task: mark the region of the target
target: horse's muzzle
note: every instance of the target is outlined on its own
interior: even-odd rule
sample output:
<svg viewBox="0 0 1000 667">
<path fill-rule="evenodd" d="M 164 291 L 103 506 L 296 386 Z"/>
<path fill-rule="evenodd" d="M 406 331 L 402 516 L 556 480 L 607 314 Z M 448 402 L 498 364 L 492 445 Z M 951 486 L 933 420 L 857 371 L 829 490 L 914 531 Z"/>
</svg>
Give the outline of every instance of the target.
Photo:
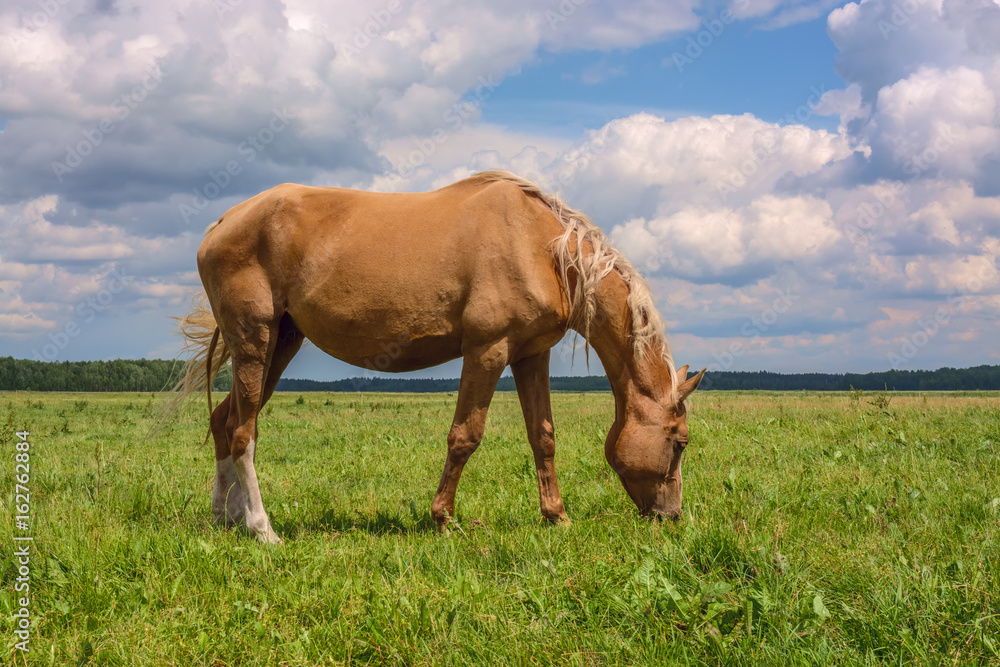
<svg viewBox="0 0 1000 667">
<path fill-rule="evenodd" d="M 661 511 L 653 509 L 649 509 L 641 513 L 644 517 L 657 521 L 668 520 L 675 522 L 679 521 L 683 514 L 681 510 L 675 510 Z"/>
</svg>

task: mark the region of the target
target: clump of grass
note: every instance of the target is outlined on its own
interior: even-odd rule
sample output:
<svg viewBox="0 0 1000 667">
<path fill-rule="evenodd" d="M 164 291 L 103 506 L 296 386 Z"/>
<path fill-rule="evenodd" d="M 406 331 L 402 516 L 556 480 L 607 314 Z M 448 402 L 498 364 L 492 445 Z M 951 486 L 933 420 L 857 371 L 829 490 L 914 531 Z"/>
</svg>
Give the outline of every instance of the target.
<svg viewBox="0 0 1000 667">
<path fill-rule="evenodd" d="M 877 392 L 872 395 L 872 399 L 869 403 L 869 405 L 873 406 L 877 412 L 884 414 L 888 414 L 888 409 L 893 397 L 886 387 L 885 391 Z"/>
</svg>

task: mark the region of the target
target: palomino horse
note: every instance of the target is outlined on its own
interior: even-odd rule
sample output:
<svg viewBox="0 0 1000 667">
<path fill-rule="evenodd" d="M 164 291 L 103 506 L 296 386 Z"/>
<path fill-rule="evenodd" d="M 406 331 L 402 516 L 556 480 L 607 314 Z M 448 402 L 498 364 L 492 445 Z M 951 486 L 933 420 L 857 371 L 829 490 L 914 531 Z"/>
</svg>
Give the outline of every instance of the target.
<svg viewBox="0 0 1000 667">
<path fill-rule="evenodd" d="M 462 357 L 463 367 L 444 471 L 432 505 L 432 516 L 443 528 L 453 514 L 456 489 L 463 468 L 483 437 L 488 407 L 504 368 L 512 369 L 537 470 L 542 516 L 556 523 L 567 519 L 556 478 L 548 370 L 550 350 L 571 327 L 581 333 L 603 363 L 614 393 L 616 417 L 605 442 L 605 456 L 642 514 L 677 518 L 681 510 L 681 458 L 688 439 L 684 400 L 698 387 L 705 370 L 687 380 L 687 366 L 675 371 L 661 318 L 655 308 L 647 284 L 593 223 L 532 183 L 507 172 L 484 172 L 431 193 L 393 194 L 283 184 L 231 208 L 207 230 L 196 259 L 211 311 L 202 306 L 181 320 L 180 327 L 196 354 L 188 363 L 176 400 L 207 387 L 217 465 L 212 505 L 215 520 L 230 526 L 242 523 L 264 542 L 280 542 L 264 509 L 254 465 L 258 415 L 305 338 L 329 354 L 353 365 L 395 372 L 424 368 Z M 212 412 L 210 381 L 231 356 L 234 382 L 229 396 Z"/>
</svg>

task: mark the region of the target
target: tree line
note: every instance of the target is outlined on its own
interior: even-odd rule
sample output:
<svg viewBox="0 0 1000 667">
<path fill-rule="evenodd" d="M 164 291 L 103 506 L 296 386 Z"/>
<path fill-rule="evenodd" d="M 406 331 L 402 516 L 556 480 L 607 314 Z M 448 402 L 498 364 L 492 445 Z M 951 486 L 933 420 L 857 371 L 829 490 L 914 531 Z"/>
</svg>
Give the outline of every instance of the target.
<svg viewBox="0 0 1000 667">
<path fill-rule="evenodd" d="M 320 381 L 304 379 L 281 379 L 277 387 L 277 391 L 296 391 L 300 392 L 319 391 L 342 392 L 358 392 L 362 391 L 422 393 L 431 392 L 453 392 L 459 389 L 459 379 L 392 378 L 380 377 L 358 377 L 341 380 L 331 381 Z M 610 386 L 605 376 L 566 376 L 550 378 L 550 386 L 552 390 L 579 391 L 610 391 Z M 512 377 L 502 377 L 498 383 L 497 391 L 514 391 L 516 388 Z"/>
<path fill-rule="evenodd" d="M 984 365 L 966 369 L 944 368 L 932 371 L 895 370 L 862 374 L 827 374 L 821 373 L 783 374 L 764 371 L 748 372 L 723 371 L 707 373 L 701 386 L 701 390 L 768 390 L 781 391 L 804 390 L 823 391 L 878 390 L 916 391 L 1000 390 L 1000 366 Z M 277 386 L 278 391 L 322 391 L 341 392 L 364 391 L 399 392 L 427 392 L 458 391 L 459 379 L 376 378 L 354 378 L 327 382 L 301 379 L 282 379 Z M 551 389 L 558 391 L 610 391 L 610 386 L 605 376 L 568 376 L 550 378 Z M 515 390 L 513 378 L 505 377 L 499 381 L 497 389 L 503 391 Z"/>
<path fill-rule="evenodd" d="M 707 373 L 701 389 L 729 390 L 777 390 L 848 391 L 852 389 L 872 390 L 923 391 L 1000 390 L 1000 366 L 982 365 L 963 369 L 946 367 L 935 370 L 893 370 L 860 374 L 851 373 L 839 374 L 808 373 L 800 374 L 783 374 L 764 371 L 748 372 L 721 372 Z"/>
<path fill-rule="evenodd" d="M 180 379 L 184 362 L 177 360 L 143 359 L 133 360 L 45 362 L 8 357 L 0 357 L 0 390 L 13 391 L 118 392 L 154 392 L 170 390 Z M 215 390 L 227 391 L 231 383 L 231 369 L 227 366 L 212 385 Z"/>
<path fill-rule="evenodd" d="M 914 391 L 1000 390 L 1000 366 L 983 365 L 964 369 L 946 367 L 935 370 L 895 370 L 862 374 L 827 374 L 821 373 L 783 374 L 764 371 L 748 372 L 721 371 L 706 374 L 701 388 L 717 390 L 790 390 L 845 391 L 852 389 Z M 0 390 L 12 391 L 125 392 L 153 392 L 170 390 L 180 378 L 184 362 L 173 360 L 132 360 L 53 362 L 18 359 L 0 356 Z M 283 379 L 278 383 L 277 391 L 382 392 L 453 392 L 458 390 L 459 379 L 427 379 L 417 378 L 360 377 L 343 380 L 323 381 L 299 379 Z M 558 391 L 609 391 L 610 387 L 606 376 L 551 377 L 551 389 Z M 231 382 L 231 368 L 226 366 L 212 385 L 215 390 L 228 392 Z M 499 381 L 498 390 L 511 391 L 515 389 L 513 378 L 505 377 Z"/>
</svg>

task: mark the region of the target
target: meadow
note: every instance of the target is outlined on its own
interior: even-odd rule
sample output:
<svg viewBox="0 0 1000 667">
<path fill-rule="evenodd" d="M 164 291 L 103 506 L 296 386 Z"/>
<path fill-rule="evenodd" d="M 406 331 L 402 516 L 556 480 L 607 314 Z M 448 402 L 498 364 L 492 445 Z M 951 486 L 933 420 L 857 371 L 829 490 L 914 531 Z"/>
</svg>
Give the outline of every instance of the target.
<svg viewBox="0 0 1000 667">
<path fill-rule="evenodd" d="M 688 413 L 692 440 L 684 459 L 684 519 L 674 524 L 641 519 L 603 457 L 603 440 L 614 414 L 610 394 L 554 394 L 559 481 L 572 524 L 561 528 L 540 521 L 534 467 L 515 393 L 500 392 L 493 402 L 484 442 L 467 466 L 457 493 L 457 525 L 442 536 L 428 511 L 440 475 L 455 397 L 447 394 L 278 394 L 264 410 L 256 460 L 264 501 L 283 546 L 265 547 L 244 534 L 213 527 L 209 510 L 215 457 L 203 441 L 208 420 L 203 399 L 192 400 L 161 434 L 146 437 L 163 399 L 149 394 L 0 394 L 0 439 L 5 444 L 0 476 L 2 663 L 39 665 L 111 665 L 550 664 L 568 665 L 643 664 L 1000 664 L 1000 394 L 986 392 L 914 394 L 698 392 Z M 15 565 L 12 558 L 15 432 L 31 431 L 31 640 L 29 657 L 14 649 Z"/>
</svg>

